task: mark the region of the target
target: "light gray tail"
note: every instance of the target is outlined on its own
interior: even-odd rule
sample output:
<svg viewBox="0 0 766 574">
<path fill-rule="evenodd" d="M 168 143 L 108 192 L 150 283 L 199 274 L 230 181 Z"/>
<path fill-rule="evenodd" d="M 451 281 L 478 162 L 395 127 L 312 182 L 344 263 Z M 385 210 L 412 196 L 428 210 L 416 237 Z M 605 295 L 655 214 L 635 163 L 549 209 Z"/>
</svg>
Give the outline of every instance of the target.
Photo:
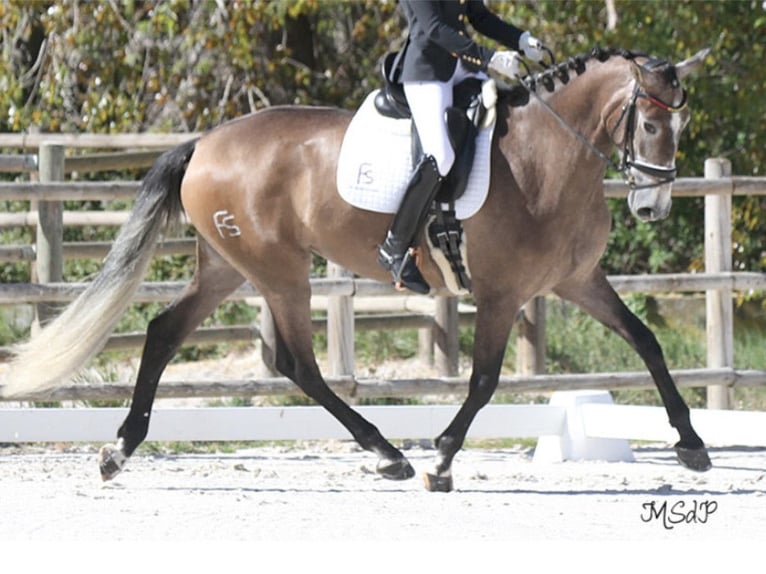
<svg viewBox="0 0 766 574">
<path fill-rule="evenodd" d="M 181 214 L 180 187 L 189 160 L 196 146 L 196 139 L 166 152 L 157 160 L 144 179 L 129 220 L 121 229 L 105 260 L 101 272 L 79 297 L 29 341 L 12 349 L 13 357 L 10 370 L 0 390 L 0 396 L 11 397 L 48 390 L 64 383 L 101 350 L 141 284 L 154 253 L 159 235 Z"/>
</svg>

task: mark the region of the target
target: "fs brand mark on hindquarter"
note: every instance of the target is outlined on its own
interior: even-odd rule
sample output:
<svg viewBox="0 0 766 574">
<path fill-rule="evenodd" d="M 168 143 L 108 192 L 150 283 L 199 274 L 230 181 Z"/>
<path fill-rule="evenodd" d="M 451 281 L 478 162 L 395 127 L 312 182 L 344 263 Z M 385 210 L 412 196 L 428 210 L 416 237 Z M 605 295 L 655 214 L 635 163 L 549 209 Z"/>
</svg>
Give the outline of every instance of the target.
<svg viewBox="0 0 766 574">
<path fill-rule="evenodd" d="M 226 210 L 219 210 L 214 213 L 213 216 L 214 223 L 219 234 L 223 238 L 233 238 L 241 235 L 241 231 L 238 225 L 233 223 L 235 216 Z"/>
</svg>

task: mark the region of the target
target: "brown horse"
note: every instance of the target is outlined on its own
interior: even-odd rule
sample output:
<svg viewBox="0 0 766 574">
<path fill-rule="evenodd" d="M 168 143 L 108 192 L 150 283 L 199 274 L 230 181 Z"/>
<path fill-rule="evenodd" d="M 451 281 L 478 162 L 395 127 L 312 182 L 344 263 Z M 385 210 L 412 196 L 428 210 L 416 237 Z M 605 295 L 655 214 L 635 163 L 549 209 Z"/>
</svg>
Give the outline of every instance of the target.
<svg viewBox="0 0 766 574">
<path fill-rule="evenodd" d="M 67 310 L 36 337 L 19 349 L 4 394 L 10 396 L 49 389 L 66 380 L 100 349 L 142 280 L 156 241 L 166 224 L 184 209 L 198 232 L 197 271 L 183 295 L 150 323 L 130 411 L 118 432 L 118 442 L 102 448 L 100 467 L 104 481 L 116 475 L 147 434 L 151 410 L 161 373 L 183 341 L 226 296 L 249 280 L 270 306 L 277 332 L 274 366 L 338 419 L 362 447 L 379 455 L 378 472 L 390 479 L 407 479 L 415 474 L 409 462 L 376 428 L 331 391 L 319 371 L 312 347 L 309 276 L 314 252 L 362 276 L 388 282 L 388 273 L 379 267 L 376 253 L 392 216 L 360 210 L 345 203 L 337 192 L 335 178 L 339 149 L 352 114 L 335 108 L 273 107 L 228 123 L 161 156 L 145 178 L 129 223 L 123 227 L 98 277 Z M 463 222 L 477 310 L 472 372 L 468 396 L 454 420 L 435 441 L 438 452 L 435 467 L 425 478 L 430 490 L 451 490 L 451 465 L 477 412 L 489 401 L 495 391 L 508 338 L 518 310 L 532 297 L 551 292 L 576 304 L 625 339 L 640 355 L 655 380 L 670 419 L 681 437 L 675 448 L 682 464 L 697 471 L 711 466 L 704 444 L 692 427 L 688 410 L 669 373 L 660 347 L 650 330 L 623 304 L 599 267 L 611 224 L 602 185 L 609 153 L 617 146 L 633 212 L 640 220 L 661 219 L 668 215 L 675 157 L 680 135 L 689 118 L 681 80 L 702 62 L 702 52 L 677 65 L 626 52 L 595 50 L 500 93 L 491 160 L 490 192 L 481 211 Z M 441 274 L 427 255 L 421 261 L 422 273 L 435 291 L 445 287 Z"/>
</svg>

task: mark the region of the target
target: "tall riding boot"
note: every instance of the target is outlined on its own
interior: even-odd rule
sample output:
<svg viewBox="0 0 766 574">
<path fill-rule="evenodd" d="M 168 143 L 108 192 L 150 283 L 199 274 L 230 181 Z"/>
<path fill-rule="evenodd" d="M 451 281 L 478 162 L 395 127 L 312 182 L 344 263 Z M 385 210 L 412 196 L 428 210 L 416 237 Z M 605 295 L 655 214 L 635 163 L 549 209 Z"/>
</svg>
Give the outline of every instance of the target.
<svg viewBox="0 0 766 574">
<path fill-rule="evenodd" d="M 415 168 L 403 198 L 384 243 L 380 246 L 378 260 L 382 267 L 391 272 L 395 285 L 404 287 L 421 294 L 428 294 L 430 287 L 418 269 L 410 249 L 425 219 L 428 209 L 445 179 L 439 173 L 435 159 L 430 155 L 424 157 Z"/>
</svg>

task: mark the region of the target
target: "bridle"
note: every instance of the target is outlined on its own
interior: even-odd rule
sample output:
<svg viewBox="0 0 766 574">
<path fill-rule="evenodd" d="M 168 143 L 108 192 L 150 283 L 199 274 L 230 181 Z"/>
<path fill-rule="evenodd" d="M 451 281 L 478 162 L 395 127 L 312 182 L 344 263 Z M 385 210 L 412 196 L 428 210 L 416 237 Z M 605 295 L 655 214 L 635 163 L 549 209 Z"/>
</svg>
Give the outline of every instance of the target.
<svg viewBox="0 0 766 574">
<path fill-rule="evenodd" d="M 677 106 L 672 106 L 653 96 L 640 90 L 640 85 L 636 82 L 629 102 L 623 106 L 621 113 L 612 130 L 612 137 L 617 130 L 621 122 L 625 119 L 625 130 L 623 140 L 623 151 L 621 165 L 616 165 L 610 159 L 610 164 L 622 173 L 627 184 L 633 189 L 644 189 L 658 187 L 674 181 L 677 175 L 676 167 L 667 167 L 641 162 L 635 159 L 634 141 L 636 124 L 635 120 L 637 99 L 642 98 L 670 113 L 681 113 L 687 106 L 687 93 L 684 89 L 681 103 Z M 640 185 L 636 185 L 635 178 L 629 172 L 631 168 L 656 179 L 653 183 Z"/>
<path fill-rule="evenodd" d="M 624 120 L 623 148 L 622 159 L 619 164 L 597 148 L 578 131 L 565 121 L 536 91 L 533 83 L 530 87 L 525 81 L 521 83 L 533 97 L 567 129 L 577 139 L 595 153 L 607 164 L 622 174 L 624 181 L 632 190 L 659 187 L 672 182 L 676 179 L 677 173 L 676 166 L 668 167 L 642 162 L 635 159 L 634 139 L 635 135 L 635 119 L 638 99 L 642 98 L 670 113 L 681 113 L 687 106 L 687 93 L 684 89 L 682 101 L 678 106 L 669 105 L 658 98 L 642 91 L 636 80 L 630 99 L 623 107 L 620 115 L 611 131 L 613 142 L 615 133 Z M 638 185 L 631 170 L 635 170 L 654 178 L 655 182 Z"/>
</svg>

